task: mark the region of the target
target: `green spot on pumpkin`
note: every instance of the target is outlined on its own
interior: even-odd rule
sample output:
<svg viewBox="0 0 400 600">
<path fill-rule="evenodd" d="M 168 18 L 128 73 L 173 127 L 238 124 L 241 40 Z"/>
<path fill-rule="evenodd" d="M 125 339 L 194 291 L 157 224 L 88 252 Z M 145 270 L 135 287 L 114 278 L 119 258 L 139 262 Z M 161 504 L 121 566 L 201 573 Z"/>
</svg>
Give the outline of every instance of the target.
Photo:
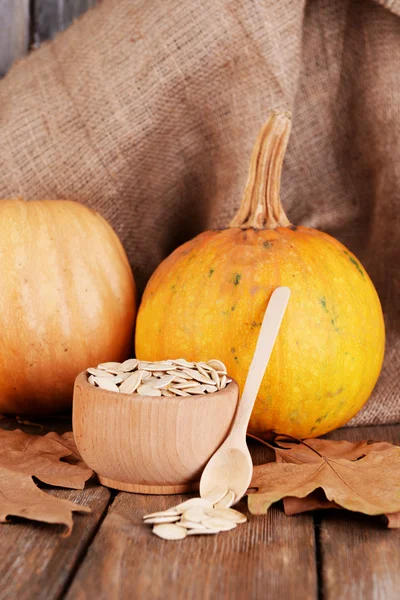
<svg viewBox="0 0 400 600">
<path fill-rule="evenodd" d="M 319 298 L 319 302 L 320 304 L 327 313 L 328 311 L 326 304 L 326 299 L 324 295 L 323 297 Z"/>
<path fill-rule="evenodd" d="M 328 417 L 329 413 L 329 412 L 327 413 L 326 414 L 322 416 L 317 419 L 316 418 L 316 423 L 319 424 Z"/>
<path fill-rule="evenodd" d="M 211 277 L 215 271 L 216 270 L 212 268 L 209 270 L 209 275 L 207 276 Z"/>
<path fill-rule="evenodd" d="M 232 353 L 235 353 L 236 351 L 236 349 L 232 347 L 231 350 Z"/>
<path fill-rule="evenodd" d="M 240 275 L 242 274 L 236 274 L 233 279 L 233 282 L 235 286 L 239 284 L 240 281 L 242 276 Z"/>
<path fill-rule="evenodd" d="M 364 273 L 359 264 L 348 252 L 344 250 L 345 255 L 346 254 L 350 261 L 357 269 L 364 279 Z"/>
<path fill-rule="evenodd" d="M 334 318 L 332 318 L 331 321 L 331 323 L 335 331 L 339 333 L 340 331 L 341 330 L 337 327 L 336 323 L 336 319 Z"/>
<path fill-rule="evenodd" d="M 231 311 L 234 311 L 236 307 L 235 305 L 231 307 Z"/>
<path fill-rule="evenodd" d="M 259 322 L 253 321 L 251 324 L 251 328 L 253 329 L 257 327 L 260 327 L 261 326 L 261 322 Z"/>
<path fill-rule="evenodd" d="M 235 356 L 234 359 L 238 364 L 239 362 L 239 360 L 237 356 Z"/>
<path fill-rule="evenodd" d="M 263 244 L 263 246 L 267 249 L 271 247 L 272 245 L 273 244 L 269 241 L 264 241 Z"/>
</svg>

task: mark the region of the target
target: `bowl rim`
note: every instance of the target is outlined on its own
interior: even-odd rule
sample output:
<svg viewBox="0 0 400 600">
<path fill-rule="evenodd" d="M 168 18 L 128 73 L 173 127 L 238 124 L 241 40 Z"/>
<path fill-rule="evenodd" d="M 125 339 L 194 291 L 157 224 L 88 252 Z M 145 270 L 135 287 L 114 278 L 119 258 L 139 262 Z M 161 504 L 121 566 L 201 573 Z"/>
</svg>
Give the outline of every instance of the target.
<svg viewBox="0 0 400 600">
<path fill-rule="evenodd" d="M 197 401 L 212 400 L 216 398 L 220 392 L 225 392 L 233 390 L 236 385 L 237 391 L 237 404 L 239 399 L 239 387 L 237 381 L 230 376 L 228 377 L 233 380 L 223 389 L 215 392 L 204 394 L 200 394 L 192 396 L 175 396 L 171 397 L 163 396 L 152 396 L 136 394 L 131 394 L 111 391 L 96 387 L 89 383 L 88 378 L 87 371 L 85 370 L 78 374 L 74 383 L 74 390 L 79 385 L 95 393 L 101 390 L 102 396 L 108 396 L 109 399 L 113 398 L 116 400 L 120 399 L 126 401 L 127 397 L 133 401 L 150 401 L 159 403 L 164 401 L 169 404 L 178 402 Z"/>
</svg>

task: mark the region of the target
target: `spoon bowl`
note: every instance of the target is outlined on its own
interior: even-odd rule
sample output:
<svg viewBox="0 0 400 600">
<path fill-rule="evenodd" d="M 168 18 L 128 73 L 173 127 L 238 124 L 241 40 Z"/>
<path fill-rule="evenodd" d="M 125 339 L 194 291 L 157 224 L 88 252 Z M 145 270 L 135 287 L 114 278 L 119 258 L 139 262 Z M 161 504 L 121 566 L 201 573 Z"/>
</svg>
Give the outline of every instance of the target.
<svg viewBox="0 0 400 600">
<path fill-rule="evenodd" d="M 203 473 L 200 491 L 202 497 L 206 497 L 211 495 L 215 488 L 215 481 L 217 481 L 219 487 L 232 491 L 235 495 L 235 501 L 244 495 L 243 488 L 246 491 L 250 484 L 252 476 L 252 461 L 250 453 L 246 444 L 239 447 L 233 447 L 229 441 L 228 445 L 224 443 L 209 461 Z"/>
</svg>

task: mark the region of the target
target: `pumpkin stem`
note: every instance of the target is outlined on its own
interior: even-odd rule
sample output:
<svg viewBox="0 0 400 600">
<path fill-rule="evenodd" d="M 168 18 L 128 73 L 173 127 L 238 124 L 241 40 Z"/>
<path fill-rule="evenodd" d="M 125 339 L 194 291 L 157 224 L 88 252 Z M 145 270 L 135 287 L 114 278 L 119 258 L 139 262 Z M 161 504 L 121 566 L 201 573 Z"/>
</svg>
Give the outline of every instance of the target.
<svg viewBox="0 0 400 600">
<path fill-rule="evenodd" d="M 242 202 L 238 212 L 231 222 L 229 227 L 264 229 L 274 229 L 279 226 L 288 227 L 290 223 L 282 207 L 280 197 L 280 186 L 282 165 L 291 129 L 291 114 L 273 111 L 259 133 L 252 153 L 248 178 Z"/>
</svg>

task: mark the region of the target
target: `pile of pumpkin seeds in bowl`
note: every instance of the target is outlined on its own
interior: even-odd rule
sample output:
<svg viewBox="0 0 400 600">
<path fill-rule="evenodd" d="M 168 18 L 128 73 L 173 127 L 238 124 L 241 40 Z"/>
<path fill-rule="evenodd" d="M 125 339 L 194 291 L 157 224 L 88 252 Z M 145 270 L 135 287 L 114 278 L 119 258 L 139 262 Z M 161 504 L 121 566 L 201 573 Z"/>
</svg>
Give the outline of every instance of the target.
<svg viewBox="0 0 400 600">
<path fill-rule="evenodd" d="M 221 489 L 206 498 L 192 498 L 166 510 L 149 514 L 143 517 L 145 524 L 153 525 L 153 533 L 164 540 L 178 540 L 186 538 L 187 536 L 216 534 L 222 531 L 233 530 L 237 525 L 247 521 L 247 517 L 238 511 L 231 508 L 235 497 L 234 493 L 230 490 Z"/>
<path fill-rule="evenodd" d="M 117 362 L 107 362 L 101 363 L 96 367 L 91 367 L 87 369 L 89 383 L 102 389 L 129 394 L 137 394 L 145 396 L 191 396 L 212 393 L 223 389 L 232 381 L 227 375 L 227 369 L 222 361 L 215 359 L 204 362 L 190 362 L 182 358 L 178 359 L 150 362 L 131 358 L 121 363 Z"/>
</svg>

